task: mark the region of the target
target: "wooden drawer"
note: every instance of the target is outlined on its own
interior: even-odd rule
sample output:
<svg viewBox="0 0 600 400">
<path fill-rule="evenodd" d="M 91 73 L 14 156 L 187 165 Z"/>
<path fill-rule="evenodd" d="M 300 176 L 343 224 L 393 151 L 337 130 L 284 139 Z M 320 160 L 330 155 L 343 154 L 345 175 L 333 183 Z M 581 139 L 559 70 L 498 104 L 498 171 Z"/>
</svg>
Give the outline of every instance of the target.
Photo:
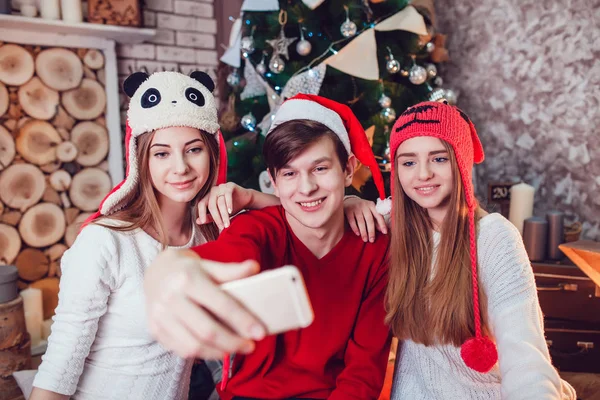
<svg viewBox="0 0 600 400">
<path fill-rule="evenodd" d="M 552 359 L 553 364 L 559 371 L 577 372 L 600 373 L 600 324 L 596 325 L 590 325 L 583 323 L 546 319 L 545 322 L 545 333 L 548 346 Z"/>
<path fill-rule="evenodd" d="M 600 323 L 600 291 L 595 283 L 577 267 L 572 265 L 541 263 L 533 263 L 532 267 L 534 272 L 540 304 L 545 318 L 558 319 L 570 321 L 580 321 L 592 323 Z"/>
</svg>

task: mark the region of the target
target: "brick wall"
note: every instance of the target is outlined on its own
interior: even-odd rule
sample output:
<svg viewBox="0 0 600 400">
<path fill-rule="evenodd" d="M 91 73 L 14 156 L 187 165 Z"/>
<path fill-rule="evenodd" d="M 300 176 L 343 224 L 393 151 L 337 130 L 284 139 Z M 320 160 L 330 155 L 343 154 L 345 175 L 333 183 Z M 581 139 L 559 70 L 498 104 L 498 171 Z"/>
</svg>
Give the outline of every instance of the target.
<svg viewBox="0 0 600 400">
<path fill-rule="evenodd" d="M 215 15 L 213 0 L 145 0 L 143 10 L 145 27 L 156 29 L 158 34 L 152 41 L 141 44 L 117 46 L 118 68 L 121 86 L 124 79 L 131 73 L 137 71 L 144 71 L 150 73 L 165 70 L 177 70 L 187 74 L 194 70 L 201 70 L 207 72 L 216 80 L 215 74 L 218 62 L 217 47 L 217 22 Z M 122 120 L 123 124 L 125 120 L 124 110 L 127 104 L 127 99 L 124 93 L 121 97 Z"/>
</svg>

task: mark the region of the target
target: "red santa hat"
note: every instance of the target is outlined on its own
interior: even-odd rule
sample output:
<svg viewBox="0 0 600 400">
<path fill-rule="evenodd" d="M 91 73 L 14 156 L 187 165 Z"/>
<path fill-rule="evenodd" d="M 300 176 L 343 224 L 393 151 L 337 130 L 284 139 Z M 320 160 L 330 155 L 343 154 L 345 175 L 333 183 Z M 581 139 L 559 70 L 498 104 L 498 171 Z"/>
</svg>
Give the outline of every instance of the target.
<svg viewBox="0 0 600 400">
<path fill-rule="evenodd" d="M 137 139 L 142 135 L 160 129 L 170 127 L 190 127 L 204 131 L 212 135 L 219 145 L 219 167 L 216 184 L 226 183 L 227 155 L 223 138 L 219 128 L 216 102 L 212 93 L 215 84 L 205 72 L 195 71 L 188 76 L 177 72 L 165 71 L 155 73 L 149 76 L 142 72 L 137 72 L 129 76 L 124 83 L 124 91 L 131 98 L 127 114 L 125 145 L 126 169 L 126 178 L 113 189 L 100 204 L 99 211 L 90 217 L 86 223 L 102 215 L 108 215 L 126 206 L 124 199 L 136 186 L 139 179 L 139 161 L 137 157 Z"/>
<path fill-rule="evenodd" d="M 463 186 L 468 207 L 470 250 L 474 315 L 475 321 L 475 337 L 467 340 L 461 347 L 461 355 L 466 365 L 477 372 L 486 373 L 494 366 L 498 358 L 496 346 L 490 339 L 482 335 L 477 273 L 477 261 L 475 227 L 475 212 L 477 203 L 475 198 L 472 180 L 472 170 L 474 163 L 481 163 L 484 159 L 483 149 L 474 126 L 468 116 L 456 107 L 441 102 L 422 102 L 408 109 L 401 115 L 393 126 L 390 141 L 390 151 L 392 163 L 392 196 L 393 192 L 393 185 L 397 184 L 395 161 L 395 154 L 401 143 L 411 138 L 419 136 L 430 136 L 443 140 L 451 145 L 454 151 Z"/>
<path fill-rule="evenodd" d="M 379 195 L 376 208 L 379 213 L 383 215 L 389 214 L 391 210 L 391 199 L 386 199 L 384 184 L 382 175 L 373 153 L 365 132 L 359 121 L 348 106 L 320 96 L 307 94 L 298 94 L 284 102 L 280 107 L 275 115 L 269 132 L 282 123 L 292 120 L 305 119 L 321 123 L 326 126 L 338 136 L 349 155 L 354 154 L 359 161 L 370 169 Z"/>
</svg>

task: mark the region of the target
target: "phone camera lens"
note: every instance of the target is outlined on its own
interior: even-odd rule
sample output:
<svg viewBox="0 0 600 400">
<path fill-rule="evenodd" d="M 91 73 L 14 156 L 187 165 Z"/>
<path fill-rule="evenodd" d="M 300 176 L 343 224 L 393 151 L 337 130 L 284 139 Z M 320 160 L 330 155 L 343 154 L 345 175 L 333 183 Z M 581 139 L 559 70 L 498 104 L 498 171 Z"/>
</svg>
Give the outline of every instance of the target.
<svg viewBox="0 0 600 400">
<path fill-rule="evenodd" d="M 294 277 L 292 277 L 292 281 L 295 282 L 296 282 L 296 278 Z"/>
</svg>

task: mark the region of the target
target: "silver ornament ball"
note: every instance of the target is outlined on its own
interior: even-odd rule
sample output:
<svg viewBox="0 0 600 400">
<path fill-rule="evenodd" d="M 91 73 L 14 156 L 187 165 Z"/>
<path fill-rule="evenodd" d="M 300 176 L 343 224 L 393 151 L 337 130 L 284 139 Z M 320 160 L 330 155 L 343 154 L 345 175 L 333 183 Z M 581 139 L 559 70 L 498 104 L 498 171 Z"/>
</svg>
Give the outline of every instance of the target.
<svg viewBox="0 0 600 400">
<path fill-rule="evenodd" d="M 237 69 L 236 71 L 232 71 L 227 77 L 226 80 L 229 85 L 233 88 L 235 88 L 239 86 L 240 82 L 240 77 L 238 73 L 237 74 Z"/>
<path fill-rule="evenodd" d="M 283 59 L 279 56 L 278 55 L 276 56 L 271 58 L 270 62 L 269 63 L 269 67 L 270 71 L 276 74 L 282 73 L 285 67 L 285 63 Z"/>
<path fill-rule="evenodd" d="M 248 113 L 241 118 L 240 122 L 242 126 L 246 129 L 250 131 L 254 131 L 256 127 L 256 119 L 252 113 Z"/>
<path fill-rule="evenodd" d="M 419 85 L 424 83 L 427 79 L 427 73 L 426 69 L 421 66 L 417 65 L 414 65 L 410 70 L 409 74 L 409 78 L 410 82 L 416 85 Z"/>
<path fill-rule="evenodd" d="M 303 39 L 298 42 L 296 46 L 296 50 L 298 54 L 302 56 L 306 56 L 310 53 L 312 49 L 312 45 L 311 44 L 308 40 Z"/>
<path fill-rule="evenodd" d="M 435 78 L 437 75 L 437 69 L 435 65 L 436 64 L 428 63 L 425 68 L 427 72 L 428 77 L 431 78 Z"/>
<path fill-rule="evenodd" d="M 458 95 L 457 94 L 456 92 L 451 89 L 445 89 L 445 97 L 449 104 L 454 105 L 456 104 Z"/>
<path fill-rule="evenodd" d="M 355 23 L 350 20 L 346 20 L 340 27 L 340 31 L 343 36 L 347 38 L 351 37 L 355 35 L 357 31 L 357 27 Z"/>
<path fill-rule="evenodd" d="M 267 69 L 266 65 L 263 60 L 262 62 L 260 63 L 256 66 L 256 70 L 259 74 L 263 75 L 266 73 Z"/>
<path fill-rule="evenodd" d="M 438 76 L 434 79 L 434 84 L 437 86 L 441 86 L 443 85 L 443 81 L 442 77 Z"/>
<path fill-rule="evenodd" d="M 386 108 L 390 107 L 392 103 L 392 99 L 384 94 L 382 94 L 378 101 L 381 107 Z"/>
<path fill-rule="evenodd" d="M 382 117 L 387 123 L 391 123 L 395 121 L 396 117 L 396 113 L 394 109 L 389 107 L 385 107 L 380 113 Z"/>
<path fill-rule="evenodd" d="M 240 48 L 241 46 L 242 53 L 252 54 L 255 50 L 254 38 L 250 36 L 246 36 L 241 39 L 241 43 Z"/>
<path fill-rule="evenodd" d="M 391 59 L 387 61 L 386 66 L 387 71 L 391 74 L 394 74 L 399 72 L 401 68 L 400 63 L 397 61 L 399 60 Z"/>
<path fill-rule="evenodd" d="M 432 52 L 435 50 L 435 44 L 432 42 L 428 42 L 425 46 L 427 52 L 431 53 Z"/>
</svg>

